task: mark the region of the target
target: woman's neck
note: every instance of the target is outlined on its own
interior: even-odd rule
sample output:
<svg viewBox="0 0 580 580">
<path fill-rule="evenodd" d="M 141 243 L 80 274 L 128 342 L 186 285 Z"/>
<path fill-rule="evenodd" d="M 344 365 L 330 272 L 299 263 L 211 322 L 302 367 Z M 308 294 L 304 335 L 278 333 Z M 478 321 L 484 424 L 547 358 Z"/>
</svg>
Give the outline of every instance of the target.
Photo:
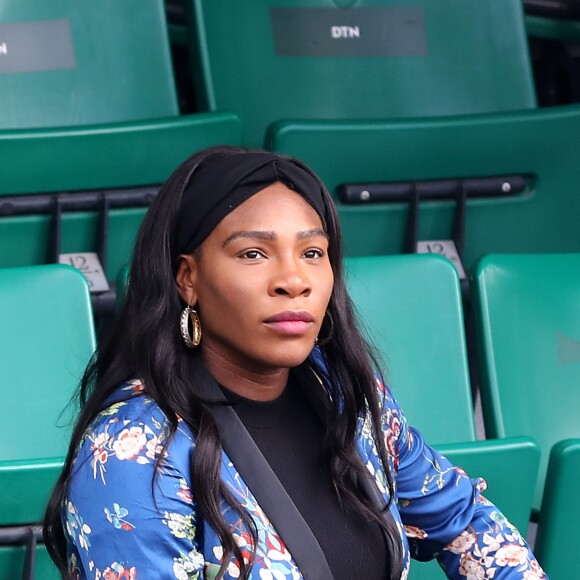
<svg viewBox="0 0 580 580">
<path fill-rule="evenodd" d="M 251 368 L 227 359 L 214 350 L 204 349 L 202 353 L 206 366 L 216 381 L 238 395 L 250 399 L 258 401 L 268 401 L 276 399 L 283 393 L 288 381 L 289 368 Z"/>
</svg>

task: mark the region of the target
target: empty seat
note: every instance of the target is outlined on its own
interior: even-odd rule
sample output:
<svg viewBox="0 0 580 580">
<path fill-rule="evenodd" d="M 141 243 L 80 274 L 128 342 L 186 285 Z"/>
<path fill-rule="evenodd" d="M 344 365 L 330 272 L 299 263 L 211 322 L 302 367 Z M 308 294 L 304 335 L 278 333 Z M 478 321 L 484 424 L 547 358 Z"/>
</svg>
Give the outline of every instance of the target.
<svg viewBox="0 0 580 580">
<path fill-rule="evenodd" d="M 233 3 L 226 0 L 186 0 L 195 28 L 192 34 L 192 62 L 199 103 L 209 110 L 229 109 L 238 113 L 244 122 L 244 144 L 251 146 L 261 146 L 267 126 L 278 119 L 357 119 L 454 115 L 532 108 L 536 104 L 520 0 L 496 0 L 480 2 L 418 0 L 410 5 L 391 0 L 351 0 L 283 2 L 276 0 L 249 0 Z"/>
<path fill-rule="evenodd" d="M 106 0 L 96 3 L 67 0 L 47 0 L 41 3 L 31 0 L 4 0 L 0 17 L 0 92 L 3 98 L 0 113 L 0 129 L 72 126 L 122 122 L 176 116 L 178 112 L 164 12 L 163 0 L 125 0 L 121 2 Z"/>
<path fill-rule="evenodd" d="M 475 308 L 480 357 L 481 390 L 486 429 L 491 437 L 506 437 L 524 435 L 533 436 L 540 444 L 542 455 L 540 484 L 536 490 L 535 507 L 539 510 L 548 460 L 552 446 L 559 441 L 580 436 L 580 391 L 578 387 L 580 379 L 580 254 L 548 255 L 491 255 L 482 260 L 474 275 Z"/>
<path fill-rule="evenodd" d="M 529 437 L 500 440 L 477 441 L 467 363 L 458 275 L 450 262 L 437 256 L 376 256 L 347 259 L 345 265 L 349 290 L 356 308 L 372 340 L 382 356 L 386 370 L 386 378 L 412 425 L 419 429 L 429 443 L 434 445 L 456 465 L 463 468 L 473 477 L 484 477 L 489 486 L 484 495 L 497 504 L 512 522 L 525 534 L 529 520 L 539 461 L 538 445 Z M 410 578 L 424 580 L 444 577 L 436 564 L 413 563 Z"/>
<path fill-rule="evenodd" d="M 431 444 L 475 441 L 476 435 L 464 336 L 461 300 L 457 288 L 457 277 L 450 263 L 443 259 L 431 256 L 377 256 L 365 258 L 348 258 L 345 263 L 349 291 L 355 306 L 373 342 L 378 348 L 387 371 L 387 380 L 403 408 L 410 416 L 411 423 L 419 429 Z M 437 408 L 454 417 L 454 421 L 444 421 L 433 411 Z"/>
<path fill-rule="evenodd" d="M 41 522 L 47 500 L 62 466 L 77 409 L 72 403 L 72 398 L 95 347 L 95 339 L 88 284 L 80 272 L 66 265 L 49 265 L 24 268 L 0 269 L 0 366 L 2 370 L 0 393 L 3 402 L 0 412 L 3 444 L 0 456 L 0 543 L 6 543 L 7 534 L 16 531 L 14 526 L 27 526 Z M 2 547 L 0 551 L 0 567 L 9 566 L 8 570 L 0 569 L 0 578 L 20 577 L 22 566 L 17 570 L 11 568 L 23 559 L 24 548 Z"/>
</svg>

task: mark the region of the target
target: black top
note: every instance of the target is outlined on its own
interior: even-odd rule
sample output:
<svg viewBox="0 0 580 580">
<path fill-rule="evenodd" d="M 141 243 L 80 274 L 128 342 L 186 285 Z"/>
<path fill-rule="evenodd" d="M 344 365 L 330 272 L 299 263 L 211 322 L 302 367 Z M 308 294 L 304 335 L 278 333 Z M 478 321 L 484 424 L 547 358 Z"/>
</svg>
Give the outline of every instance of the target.
<svg viewBox="0 0 580 580">
<path fill-rule="evenodd" d="M 298 387 L 291 380 L 283 394 L 274 401 L 260 402 L 244 398 L 224 388 L 224 392 L 240 419 L 317 539 L 325 555 L 335 580 L 351 580 L 356 577 L 371 580 L 383 580 L 387 577 L 388 561 L 386 543 L 379 525 L 368 521 L 360 515 L 341 506 L 338 496 L 334 490 L 328 472 L 323 468 L 321 452 L 324 426 L 310 403 Z"/>
</svg>

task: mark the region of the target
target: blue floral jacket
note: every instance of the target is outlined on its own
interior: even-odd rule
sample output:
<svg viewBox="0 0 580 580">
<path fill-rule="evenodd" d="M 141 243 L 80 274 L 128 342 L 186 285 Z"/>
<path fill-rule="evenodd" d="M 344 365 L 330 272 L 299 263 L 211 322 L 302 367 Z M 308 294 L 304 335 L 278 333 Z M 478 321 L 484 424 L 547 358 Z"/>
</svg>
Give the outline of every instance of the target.
<svg viewBox="0 0 580 580">
<path fill-rule="evenodd" d="M 85 435 L 76 458 L 63 516 L 68 545 L 69 568 L 72 578 L 112 579 L 213 579 L 219 569 L 223 551 L 216 535 L 209 525 L 202 525 L 191 495 L 189 476 L 190 451 L 196 440 L 183 422 L 169 445 L 159 471 L 154 480 L 155 462 L 167 435 L 168 422 L 161 410 L 147 395 L 141 381 L 135 380 L 120 387 L 120 394 L 138 396 L 112 405 L 99 414 Z M 400 531 L 405 557 L 403 580 L 407 577 L 411 555 L 422 560 L 436 556 L 450 579 L 480 580 L 484 578 L 538 580 L 546 578 L 523 539 L 498 510 L 481 495 L 483 480 L 472 480 L 424 442 L 420 434 L 410 427 L 390 391 L 377 381 L 384 396 L 383 428 L 395 481 L 396 495 L 391 511 Z M 234 495 L 253 517 L 259 531 L 259 543 L 251 575 L 252 579 L 298 579 L 302 576 L 290 553 L 225 452 L 222 461 L 222 477 Z M 384 472 L 380 468 L 368 421 L 361 420 L 358 446 L 361 456 L 386 500 L 388 496 Z M 244 554 L 250 554 L 250 537 L 233 510 L 224 505 L 224 513 Z M 239 578 L 239 566 L 232 560 L 225 578 Z"/>
</svg>

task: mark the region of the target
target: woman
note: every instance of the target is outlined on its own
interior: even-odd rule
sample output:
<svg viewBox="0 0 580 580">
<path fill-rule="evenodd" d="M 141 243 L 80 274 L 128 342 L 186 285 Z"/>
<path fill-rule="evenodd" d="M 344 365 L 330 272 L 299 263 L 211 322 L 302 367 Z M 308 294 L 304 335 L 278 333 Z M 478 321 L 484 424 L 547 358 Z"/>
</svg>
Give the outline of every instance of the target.
<svg viewBox="0 0 580 580">
<path fill-rule="evenodd" d="M 271 153 L 219 146 L 202 152 L 187 160 L 168 180 L 146 216 L 137 241 L 126 299 L 110 340 L 101 345 L 81 384 L 82 409 L 64 469 L 47 509 L 45 536 L 52 556 L 64 574 L 74 578 L 216 578 L 399 579 L 407 576 L 410 553 L 421 560 L 437 556 L 451 578 L 546 578 L 522 538 L 480 494 L 478 486 L 422 442 L 374 371 L 378 367 L 358 330 L 343 280 L 341 240 L 336 211 L 321 181 L 301 162 Z M 423 482 L 437 470 L 443 471 L 435 490 Z"/>
</svg>

